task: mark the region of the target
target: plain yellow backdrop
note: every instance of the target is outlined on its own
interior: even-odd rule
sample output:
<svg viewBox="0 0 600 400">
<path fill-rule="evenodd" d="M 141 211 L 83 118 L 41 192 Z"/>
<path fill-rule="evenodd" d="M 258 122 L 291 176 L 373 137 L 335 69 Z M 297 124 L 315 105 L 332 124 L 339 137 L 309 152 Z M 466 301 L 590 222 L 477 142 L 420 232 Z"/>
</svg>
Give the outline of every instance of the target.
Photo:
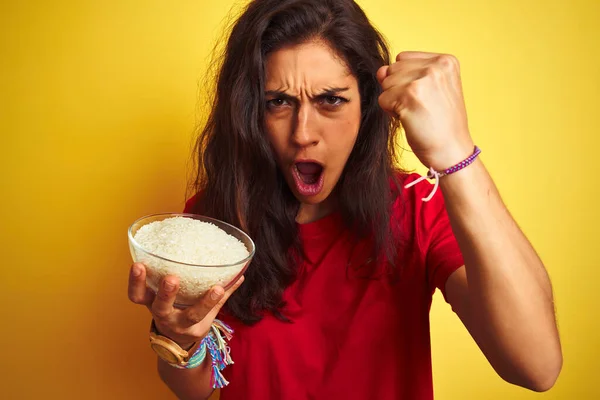
<svg viewBox="0 0 600 400">
<path fill-rule="evenodd" d="M 182 210 L 194 125 L 198 117 L 198 86 L 232 1 L 135 1 L 31 1 L 0 3 L 0 180 L 0 325 L 0 399 L 173 399 L 156 377 L 154 357 L 147 344 L 148 313 L 126 300 L 127 270 L 130 263 L 125 231 L 133 220 L 148 213 Z M 562 374 L 554 389 L 541 396 L 510 385 L 498 378 L 447 305 L 437 295 L 432 312 L 432 338 L 436 399 L 600 399 L 599 376 L 599 250 L 598 171 L 600 68 L 600 1 L 362 0 L 368 15 L 391 41 L 394 51 L 417 50 L 451 53 L 460 59 L 471 131 L 509 207 L 543 259 L 553 280 L 565 361 Z M 405 165 L 423 171 L 409 152 L 405 152 Z"/>
</svg>

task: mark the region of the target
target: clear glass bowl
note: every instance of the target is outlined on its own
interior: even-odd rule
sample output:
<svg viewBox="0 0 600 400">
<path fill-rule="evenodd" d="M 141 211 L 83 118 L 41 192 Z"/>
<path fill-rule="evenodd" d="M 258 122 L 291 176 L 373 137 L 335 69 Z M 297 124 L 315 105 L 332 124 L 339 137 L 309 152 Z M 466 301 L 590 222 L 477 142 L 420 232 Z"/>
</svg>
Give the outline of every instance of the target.
<svg viewBox="0 0 600 400">
<path fill-rule="evenodd" d="M 254 256 L 255 246 L 251 238 L 241 230 L 231 225 L 219 220 L 195 214 L 177 213 L 163 213 L 143 217 L 135 221 L 128 230 L 129 249 L 134 262 L 140 262 L 146 265 L 147 274 L 146 285 L 156 293 L 161 280 L 168 275 L 173 275 L 179 277 L 180 287 L 175 302 L 177 306 L 184 307 L 194 304 L 214 285 L 220 285 L 227 289 L 236 282 L 245 271 Z M 249 254 L 247 257 L 232 264 L 220 265 L 203 265 L 183 263 L 156 255 L 143 248 L 134 238 L 137 231 L 143 226 L 152 222 L 174 217 L 186 217 L 213 224 L 227 233 L 241 241 L 245 246 Z"/>
</svg>

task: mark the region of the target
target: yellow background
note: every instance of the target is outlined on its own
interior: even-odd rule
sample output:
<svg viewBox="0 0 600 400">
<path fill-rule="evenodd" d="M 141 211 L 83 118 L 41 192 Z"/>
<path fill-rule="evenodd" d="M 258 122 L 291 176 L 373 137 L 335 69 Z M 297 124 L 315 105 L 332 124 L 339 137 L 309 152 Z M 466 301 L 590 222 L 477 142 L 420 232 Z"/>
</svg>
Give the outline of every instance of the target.
<svg viewBox="0 0 600 400">
<path fill-rule="evenodd" d="M 153 355 L 147 345 L 148 314 L 126 300 L 127 269 L 130 263 L 125 232 L 131 221 L 147 213 L 182 210 L 185 193 L 186 171 L 197 112 L 197 86 L 232 1 L 185 0 L 177 1 L 31 1 L 0 3 L 0 174 L 1 314 L 0 399 L 146 399 L 173 398 L 156 377 Z M 553 390 L 540 396 L 506 384 L 497 377 L 448 306 L 437 295 L 431 316 L 436 399 L 600 399 L 597 381 L 600 370 L 598 269 L 600 265 L 598 229 L 598 96 L 600 92 L 600 1 L 362 0 L 367 13 L 391 41 L 395 52 L 406 49 L 452 53 L 460 58 L 472 133 L 510 209 L 541 255 L 553 280 L 565 361 L 561 377 Z M 406 153 L 406 165 L 418 168 L 412 155 Z"/>
</svg>

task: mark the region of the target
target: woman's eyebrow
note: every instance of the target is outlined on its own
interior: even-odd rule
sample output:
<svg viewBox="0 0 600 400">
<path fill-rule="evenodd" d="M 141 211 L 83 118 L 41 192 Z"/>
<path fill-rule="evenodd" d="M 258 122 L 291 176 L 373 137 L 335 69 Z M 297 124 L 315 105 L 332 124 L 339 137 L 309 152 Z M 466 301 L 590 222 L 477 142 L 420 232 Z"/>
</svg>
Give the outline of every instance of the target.
<svg viewBox="0 0 600 400">
<path fill-rule="evenodd" d="M 349 90 L 349 87 L 326 87 L 323 91 L 313 97 L 316 98 L 326 96 L 334 96 L 341 93 Z M 284 99 L 296 99 L 296 96 L 291 95 L 286 93 L 282 90 L 269 90 L 265 92 L 265 96 L 271 96 Z"/>
<path fill-rule="evenodd" d="M 297 97 L 286 93 L 284 92 L 286 91 L 278 90 L 269 90 L 265 92 L 265 96 L 271 96 L 279 98 L 294 99 Z"/>
<path fill-rule="evenodd" d="M 324 91 L 313 97 L 316 99 L 321 99 L 329 97 L 335 97 L 343 93 L 344 92 L 349 90 L 348 86 L 344 88 L 336 87 L 332 87 L 324 89 Z"/>
<path fill-rule="evenodd" d="M 325 88 L 322 93 L 317 96 L 326 96 L 339 94 L 339 93 L 347 91 L 351 88 L 348 87 L 327 87 L 329 88 Z"/>
</svg>

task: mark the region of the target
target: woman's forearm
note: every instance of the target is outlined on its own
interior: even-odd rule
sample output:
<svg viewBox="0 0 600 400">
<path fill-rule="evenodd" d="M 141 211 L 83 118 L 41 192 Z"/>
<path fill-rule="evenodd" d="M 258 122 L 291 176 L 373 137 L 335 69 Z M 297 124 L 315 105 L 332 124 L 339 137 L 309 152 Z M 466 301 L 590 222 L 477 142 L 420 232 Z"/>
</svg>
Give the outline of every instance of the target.
<svg viewBox="0 0 600 400">
<path fill-rule="evenodd" d="M 172 367 L 162 360 L 158 359 L 158 372 L 161 379 L 180 400 L 205 400 L 209 398 L 214 390 L 211 384 L 211 359 L 208 355 L 199 367 L 191 369 L 180 369 Z"/>
<path fill-rule="evenodd" d="M 534 390 L 545 390 L 552 386 L 562 365 L 562 358 L 555 317 L 551 283 L 539 257 L 506 208 L 492 180 L 482 162 L 478 161 L 458 173 L 441 178 L 441 183 L 451 224 L 465 260 L 466 279 L 449 279 L 447 290 L 449 300 L 496 370 L 507 380 Z"/>
</svg>

